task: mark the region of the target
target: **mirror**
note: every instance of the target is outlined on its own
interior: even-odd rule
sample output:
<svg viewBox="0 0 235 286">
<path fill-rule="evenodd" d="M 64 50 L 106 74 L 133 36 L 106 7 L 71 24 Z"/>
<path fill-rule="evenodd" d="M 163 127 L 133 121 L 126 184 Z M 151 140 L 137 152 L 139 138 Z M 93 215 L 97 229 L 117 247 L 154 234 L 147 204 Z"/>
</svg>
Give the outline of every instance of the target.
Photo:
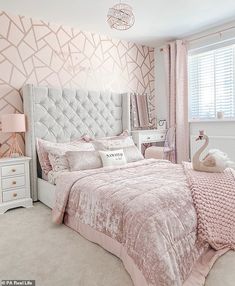
<svg viewBox="0 0 235 286">
<path fill-rule="evenodd" d="M 131 114 L 132 128 L 133 130 L 138 129 L 147 129 L 151 127 L 152 127 L 152 125 L 149 112 L 148 98 L 146 94 L 141 95 L 139 94 L 131 94 Z"/>
</svg>

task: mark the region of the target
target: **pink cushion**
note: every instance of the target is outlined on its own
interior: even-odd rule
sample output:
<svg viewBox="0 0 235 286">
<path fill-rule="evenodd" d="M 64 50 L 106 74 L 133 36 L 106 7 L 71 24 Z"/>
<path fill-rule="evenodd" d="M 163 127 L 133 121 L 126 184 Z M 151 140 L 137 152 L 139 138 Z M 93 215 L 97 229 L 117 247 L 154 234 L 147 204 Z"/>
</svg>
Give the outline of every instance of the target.
<svg viewBox="0 0 235 286">
<path fill-rule="evenodd" d="M 87 170 L 92 169 L 101 168 L 102 166 L 102 162 L 98 151 L 70 151 L 66 152 L 66 157 L 69 164 L 70 170 L 71 171 Z"/>
<path fill-rule="evenodd" d="M 49 153 L 53 148 L 57 150 L 60 149 L 62 153 L 66 154 L 66 151 L 73 150 L 78 150 L 82 144 L 82 150 L 86 150 L 88 149 L 83 146 L 85 144 L 91 145 L 90 150 L 94 150 L 93 146 L 92 144 L 87 142 L 88 140 L 89 142 L 88 137 L 84 138 L 84 136 L 80 138 L 71 142 L 62 143 L 58 143 L 52 142 L 37 138 L 36 143 L 37 152 L 40 165 L 44 174 L 47 175 L 49 171 L 53 170 L 52 169 L 52 166 L 49 159 Z"/>
<path fill-rule="evenodd" d="M 145 158 L 148 159 L 152 158 L 157 159 L 163 159 L 164 157 L 164 147 L 152 146 L 148 148 L 147 148 L 145 152 Z"/>
</svg>

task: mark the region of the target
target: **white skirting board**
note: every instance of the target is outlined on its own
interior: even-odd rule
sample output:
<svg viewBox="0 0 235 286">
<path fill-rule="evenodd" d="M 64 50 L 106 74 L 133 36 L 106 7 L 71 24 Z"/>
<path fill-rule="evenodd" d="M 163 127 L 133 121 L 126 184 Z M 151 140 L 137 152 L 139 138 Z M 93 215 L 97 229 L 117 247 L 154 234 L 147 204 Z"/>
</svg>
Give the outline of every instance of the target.
<svg viewBox="0 0 235 286">
<path fill-rule="evenodd" d="M 209 149 L 218 149 L 222 151 L 227 154 L 232 161 L 235 161 L 235 136 L 209 136 L 209 144 L 203 154 L 205 154 L 205 156 Z M 190 149 L 191 159 L 197 150 L 203 145 L 205 141 L 196 141 L 197 136 L 195 135 L 191 135 L 190 138 Z"/>
</svg>

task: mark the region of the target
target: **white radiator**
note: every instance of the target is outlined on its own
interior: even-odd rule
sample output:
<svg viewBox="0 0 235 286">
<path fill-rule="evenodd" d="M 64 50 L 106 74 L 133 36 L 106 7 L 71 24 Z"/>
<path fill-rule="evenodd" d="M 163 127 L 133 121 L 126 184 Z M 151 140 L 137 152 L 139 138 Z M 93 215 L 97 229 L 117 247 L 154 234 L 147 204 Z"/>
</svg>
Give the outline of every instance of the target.
<svg viewBox="0 0 235 286">
<path fill-rule="evenodd" d="M 209 136 L 209 144 L 207 148 L 203 153 L 205 156 L 209 149 L 218 149 L 222 151 L 227 154 L 232 161 L 235 161 L 235 136 Z M 198 136 L 194 135 L 191 135 L 190 138 L 190 146 L 191 160 L 195 152 L 206 142 L 204 141 L 195 141 Z"/>
</svg>

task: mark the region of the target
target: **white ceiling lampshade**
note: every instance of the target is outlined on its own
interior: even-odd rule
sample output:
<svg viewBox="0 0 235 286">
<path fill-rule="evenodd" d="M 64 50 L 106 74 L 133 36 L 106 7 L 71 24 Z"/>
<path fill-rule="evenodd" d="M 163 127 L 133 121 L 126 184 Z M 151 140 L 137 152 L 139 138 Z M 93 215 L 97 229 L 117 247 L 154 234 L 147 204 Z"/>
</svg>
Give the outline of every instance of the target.
<svg viewBox="0 0 235 286">
<path fill-rule="evenodd" d="M 121 3 L 115 5 L 111 8 L 109 10 L 107 16 L 107 21 L 110 26 L 112 29 L 121 30 L 127 30 L 131 28 L 134 24 L 135 20 L 132 7 L 130 5 L 123 3 L 119 2 Z"/>
</svg>

